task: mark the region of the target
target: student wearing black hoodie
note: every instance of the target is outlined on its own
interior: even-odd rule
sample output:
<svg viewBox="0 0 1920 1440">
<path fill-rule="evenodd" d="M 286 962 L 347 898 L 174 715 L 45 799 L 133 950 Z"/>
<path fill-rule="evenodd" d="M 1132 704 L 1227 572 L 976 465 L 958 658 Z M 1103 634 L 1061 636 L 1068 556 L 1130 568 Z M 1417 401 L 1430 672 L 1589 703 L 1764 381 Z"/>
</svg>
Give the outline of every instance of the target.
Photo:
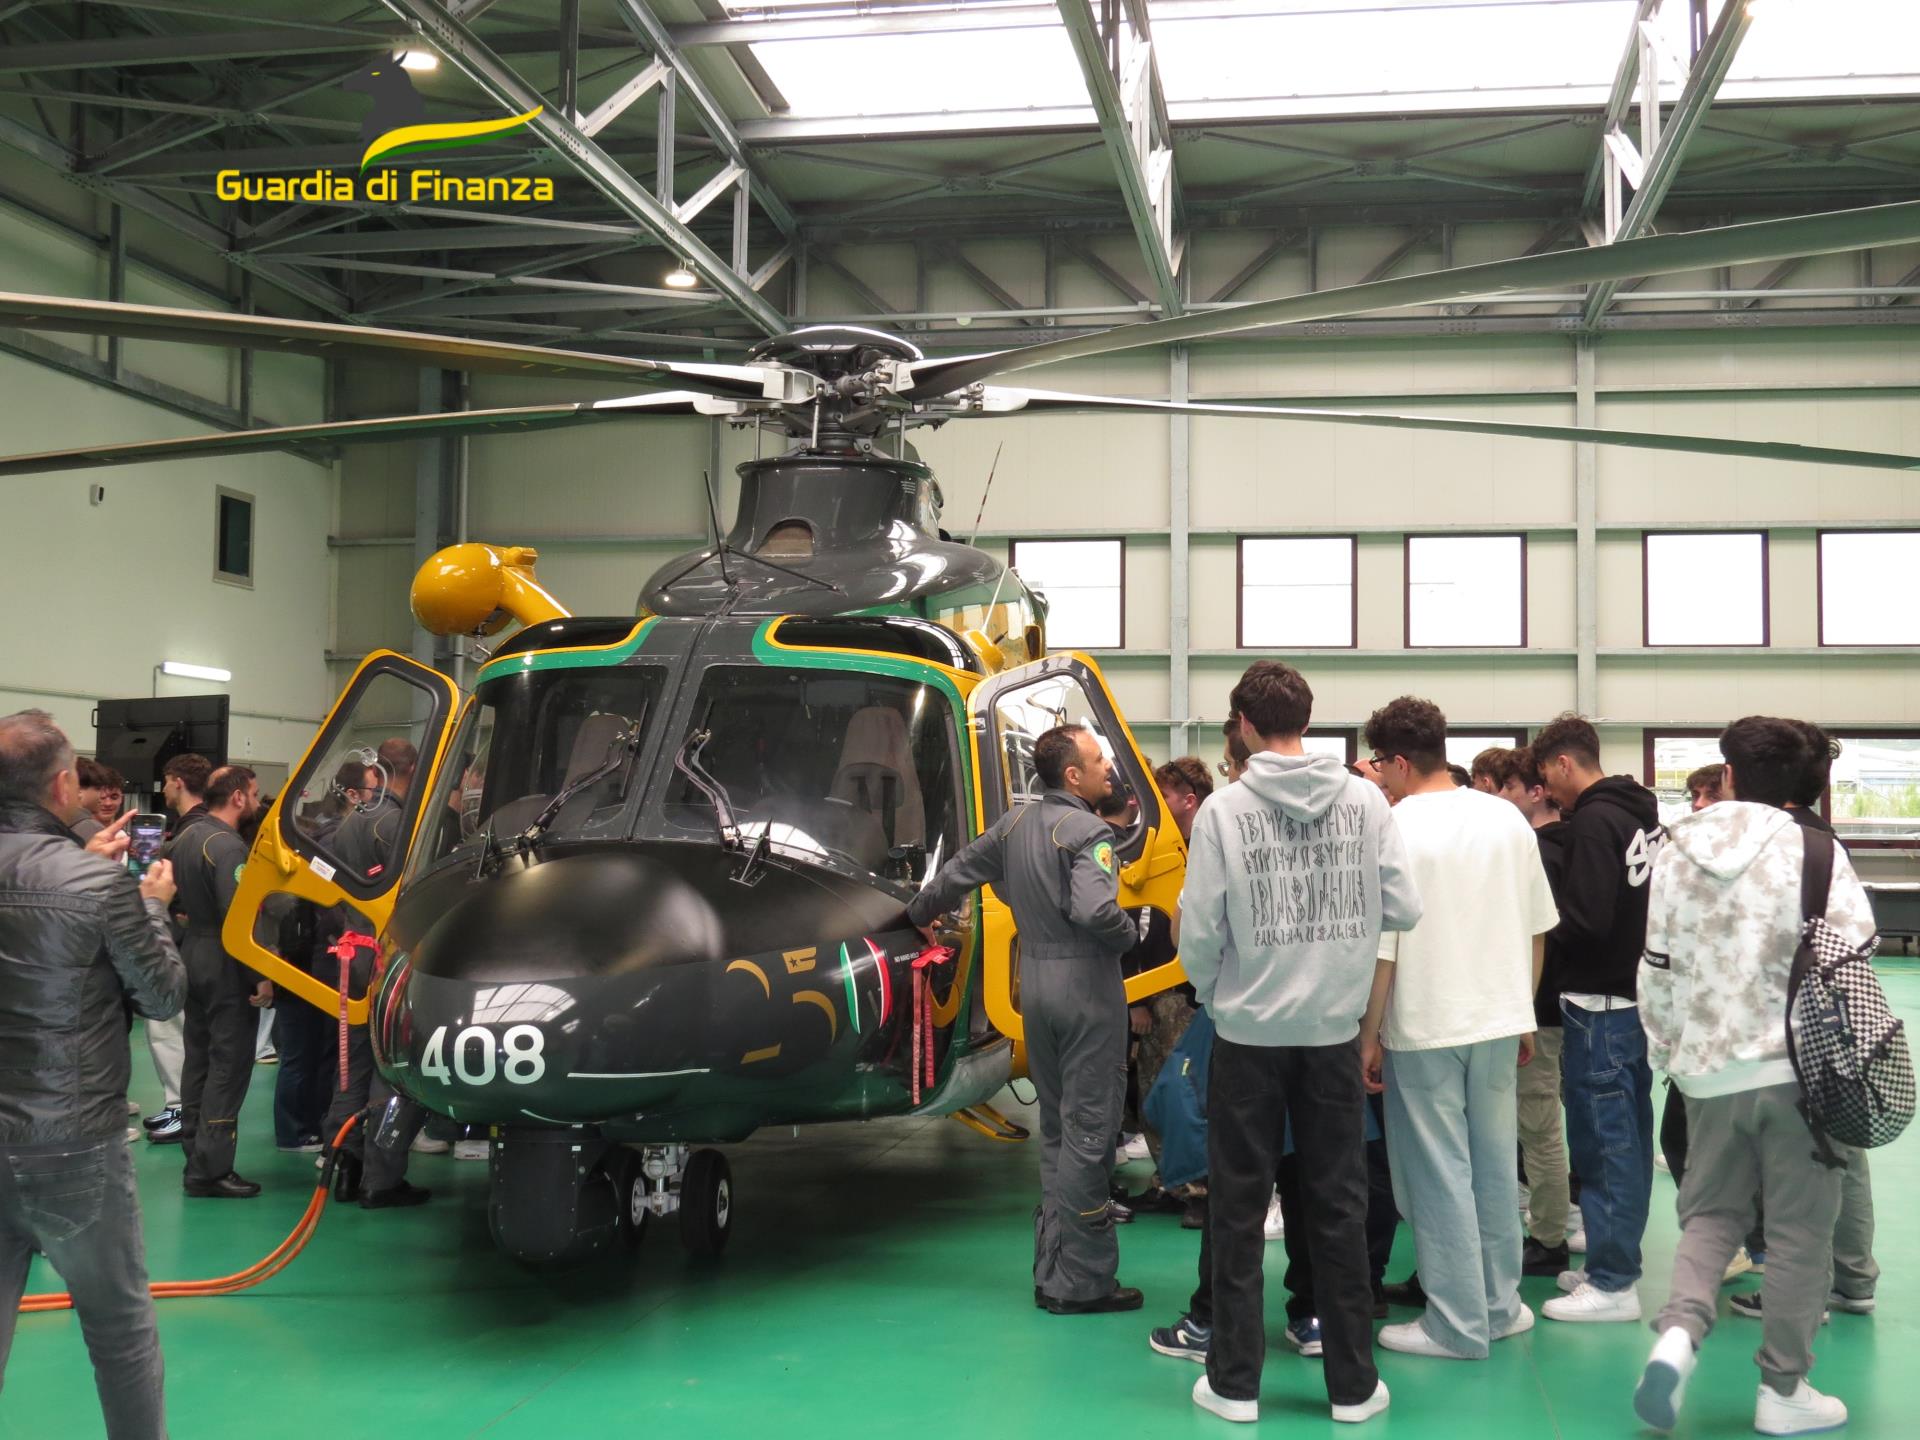
<svg viewBox="0 0 1920 1440">
<path fill-rule="evenodd" d="M 1646 1041 L 1636 1001 L 1636 977 L 1646 935 L 1649 881 L 1662 835 L 1655 795 L 1630 777 L 1603 775 L 1597 732 L 1585 718 L 1564 714 L 1542 730 L 1530 747 L 1543 782 L 1564 816 L 1563 859 L 1555 888 L 1562 921 L 1549 940 L 1557 958 L 1564 1034 L 1563 1067 L 1569 1148 L 1582 1184 L 1580 1204 L 1587 1241 L 1587 1268 L 1561 1276 L 1563 1295 L 1542 1307 L 1546 1317 L 1562 1321 L 1629 1322 L 1642 1318 L 1636 1286 L 1642 1270 L 1641 1245 L 1650 1209 L 1654 1128 Z"/>
</svg>

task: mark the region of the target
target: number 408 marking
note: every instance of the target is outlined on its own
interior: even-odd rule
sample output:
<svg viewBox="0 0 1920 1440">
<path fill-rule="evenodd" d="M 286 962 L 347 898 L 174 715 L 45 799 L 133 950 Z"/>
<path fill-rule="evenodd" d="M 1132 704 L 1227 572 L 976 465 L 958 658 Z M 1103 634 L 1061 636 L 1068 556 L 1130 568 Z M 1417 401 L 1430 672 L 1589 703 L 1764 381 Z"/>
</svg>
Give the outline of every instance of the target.
<svg viewBox="0 0 1920 1440">
<path fill-rule="evenodd" d="M 448 1026 L 438 1027 L 428 1040 L 421 1062 L 421 1074 L 448 1084 L 455 1079 L 468 1086 L 483 1086 L 493 1082 L 497 1071 L 509 1084 L 526 1085 L 536 1083 L 545 1075 L 544 1036 L 540 1029 L 527 1023 L 509 1027 L 498 1042 L 499 1055 L 493 1030 L 475 1025 L 461 1029 L 451 1042 L 452 1064 L 448 1065 Z M 478 1042 L 478 1068 L 468 1068 L 473 1042 Z"/>
</svg>

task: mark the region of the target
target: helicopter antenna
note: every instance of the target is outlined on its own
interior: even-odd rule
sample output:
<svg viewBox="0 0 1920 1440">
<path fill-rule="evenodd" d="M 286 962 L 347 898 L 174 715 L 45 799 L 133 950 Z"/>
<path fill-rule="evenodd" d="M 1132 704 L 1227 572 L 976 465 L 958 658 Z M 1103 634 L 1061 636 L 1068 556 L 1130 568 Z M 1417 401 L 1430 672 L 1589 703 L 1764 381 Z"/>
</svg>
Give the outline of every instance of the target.
<svg viewBox="0 0 1920 1440">
<path fill-rule="evenodd" d="M 730 587 L 736 583 L 728 567 L 727 558 L 729 548 L 721 535 L 718 518 L 716 497 L 710 471 L 703 469 L 703 482 L 709 513 L 710 524 L 714 540 L 715 553 L 718 558 L 723 581 Z"/>
<path fill-rule="evenodd" d="M 1004 440 L 996 448 L 995 456 L 991 465 L 988 478 L 976 516 L 976 522 L 971 535 L 967 543 L 971 546 L 976 542 L 980 531 L 987 502 L 994 478 L 997 473 L 997 465 L 1004 446 Z"/>
</svg>

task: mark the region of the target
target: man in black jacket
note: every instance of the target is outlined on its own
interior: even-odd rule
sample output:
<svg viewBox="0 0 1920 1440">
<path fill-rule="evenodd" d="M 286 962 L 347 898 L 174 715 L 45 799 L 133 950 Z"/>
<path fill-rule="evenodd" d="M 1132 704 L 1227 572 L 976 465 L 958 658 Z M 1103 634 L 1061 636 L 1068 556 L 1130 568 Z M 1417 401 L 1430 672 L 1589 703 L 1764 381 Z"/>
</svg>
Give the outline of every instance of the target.
<svg viewBox="0 0 1920 1440">
<path fill-rule="evenodd" d="M 1662 836 L 1654 794 L 1628 776 L 1604 776 L 1597 733 L 1587 720 L 1564 714 L 1542 730 L 1530 748 L 1548 793 L 1560 807 L 1566 824 L 1556 898 L 1563 919 L 1549 939 L 1557 959 L 1564 1036 L 1563 1067 L 1569 1149 L 1582 1183 L 1580 1204 L 1587 1240 L 1587 1268 L 1560 1277 L 1564 1295 L 1543 1305 L 1546 1317 L 1564 1321 L 1637 1321 L 1642 1315 L 1636 1286 L 1642 1270 L 1641 1247 L 1650 1207 L 1654 1129 L 1646 1041 L 1636 1003 L 1637 970 L 1645 947 L 1650 875 Z"/>
<path fill-rule="evenodd" d="M 137 1191 L 124 1134 L 124 1104 L 131 1070 L 125 1004 L 151 1018 L 165 1018 L 181 1008 L 186 975 L 168 932 L 166 904 L 174 892 L 169 864 L 158 861 L 137 885 L 119 860 L 127 848 L 123 818 L 83 846 L 68 828 L 80 809 L 73 748 L 45 711 L 25 711 L 0 719 L 0 1078 L 0 1376 L 4 1370 L 33 1253 L 43 1253 L 71 1292 L 92 1361 L 109 1440 L 163 1440 L 165 1429 L 161 1356 L 144 1259 Z"/>
<path fill-rule="evenodd" d="M 271 984 L 227 954 L 221 932 L 249 852 L 237 829 L 257 802 L 257 779 L 249 768 L 231 765 L 215 772 L 206 789 L 206 816 L 177 832 L 172 856 L 179 882 L 178 908 L 185 918 L 181 949 L 191 985 L 186 1011 L 186 1054 L 182 1085 L 186 1194 L 196 1198 L 252 1198 L 261 1188 L 233 1172 L 238 1116 L 251 1078 L 259 1007 L 271 1004 Z"/>
</svg>

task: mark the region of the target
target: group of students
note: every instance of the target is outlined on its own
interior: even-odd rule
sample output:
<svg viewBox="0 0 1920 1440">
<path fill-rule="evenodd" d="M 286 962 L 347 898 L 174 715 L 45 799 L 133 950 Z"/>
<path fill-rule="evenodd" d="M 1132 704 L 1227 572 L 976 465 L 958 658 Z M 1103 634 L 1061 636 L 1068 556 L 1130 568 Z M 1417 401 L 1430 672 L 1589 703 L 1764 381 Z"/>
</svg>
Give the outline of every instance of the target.
<svg viewBox="0 0 1920 1440">
<path fill-rule="evenodd" d="M 1153 1349 L 1205 1363 L 1193 1400 L 1229 1421 L 1256 1420 L 1264 1340 L 1262 1268 L 1276 1181 L 1289 1244 L 1289 1343 L 1323 1357 L 1334 1420 L 1361 1422 L 1387 1408 L 1371 1327 L 1391 1299 L 1425 1305 L 1420 1318 L 1378 1331 L 1382 1348 L 1434 1359 L 1475 1360 L 1537 1324 L 1519 1289 L 1523 1275 L 1554 1277 L 1561 1292 L 1541 1312 L 1561 1323 L 1636 1322 L 1655 1166 L 1654 1072 L 1671 1084 L 1660 1137 L 1679 1187 L 1681 1242 L 1653 1353 L 1633 1401 L 1642 1422 L 1670 1430 L 1726 1278 L 1762 1268 L 1765 1288 L 1734 1308 L 1764 1322 L 1754 1428 L 1769 1435 L 1805 1433 L 1845 1423 L 1845 1405 L 1807 1385 L 1813 1337 L 1828 1309 L 1873 1310 L 1872 1201 L 1864 1153 L 1834 1170 L 1815 1157 L 1785 1041 L 1788 976 L 1801 932 L 1802 835 L 1815 827 L 1835 748 L 1814 725 L 1766 716 L 1737 720 L 1719 740 L 1726 764 L 1692 776 L 1696 810 L 1663 828 L 1654 795 L 1631 777 L 1605 775 L 1596 730 L 1577 715 L 1556 718 L 1525 749 L 1484 751 L 1462 785 L 1445 760 L 1446 718 L 1432 702 L 1404 696 L 1374 712 L 1363 732 L 1371 753 L 1354 766 L 1304 748 L 1313 694 L 1292 666 L 1259 661 L 1233 690 L 1223 788 L 1202 794 L 1194 761 L 1161 768 L 1159 783 L 1190 844 L 1176 938 L 1193 994 L 1154 1002 L 1141 1094 L 1155 1087 L 1149 1066 L 1186 1047 L 1179 1028 L 1202 1012 L 1212 1032 L 1205 1082 L 1206 1172 L 1200 1284 L 1187 1316 L 1152 1335 Z M 1870 946 L 1875 930 L 1870 904 L 1841 847 L 1835 846 L 1826 921 L 1847 944 Z M 1420 1268 L 1407 1285 L 1385 1286 L 1382 1271 L 1395 1209 L 1411 1223 Z M 1385 1146 L 1369 1146 L 1370 1109 L 1384 1122 Z M 1523 1156 L 1526 1216 L 1517 1202 L 1515 1150 Z"/>
</svg>

